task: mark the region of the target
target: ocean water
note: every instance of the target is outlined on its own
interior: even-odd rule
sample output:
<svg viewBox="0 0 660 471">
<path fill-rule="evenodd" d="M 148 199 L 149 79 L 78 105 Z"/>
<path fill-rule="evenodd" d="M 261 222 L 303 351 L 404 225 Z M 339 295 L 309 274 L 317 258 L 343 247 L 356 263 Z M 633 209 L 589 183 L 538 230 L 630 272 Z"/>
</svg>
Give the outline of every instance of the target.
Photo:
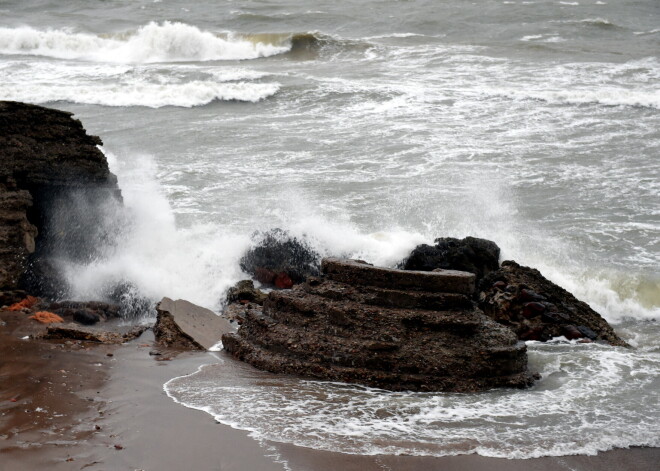
<svg viewBox="0 0 660 471">
<path fill-rule="evenodd" d="M 280 1 L 0 0 L 0 99 L 24 101 L 72 111 L 91 134 L 98 134 L 124 194 L 127 222 L 103 256 L 85 265 L 62 259 L 74 298 L 95 300 L 119 281 L 129 281 L 150 299 L 173 296 L 219 310 L 226 289 L 244 276 L 237 264 L 256 231 L 279 227 L 306 239 L 322 254 L 358 257 L 380 265 L 395 265 L 416 245 L 442 236 L 491 238 L 501 246 L 503 258 L 535 267 L 599 311 L 636 350 L 570 343 L 530 344 L 530 365 L 544 376 L 530 391 L 494 391 L 476 395 L 404 394 L 266 375 L 229 360 L 168 382 L 165 390 L 176 400 L 262 438 L 351 453 L 397 453 L 442 455 L 474 452 L 490 456 L 521 457 L 583 453 L 634 445 L 659 446 L 660 305 L 660 5 L 657 0 L 561 1 Z"/>
</svg>

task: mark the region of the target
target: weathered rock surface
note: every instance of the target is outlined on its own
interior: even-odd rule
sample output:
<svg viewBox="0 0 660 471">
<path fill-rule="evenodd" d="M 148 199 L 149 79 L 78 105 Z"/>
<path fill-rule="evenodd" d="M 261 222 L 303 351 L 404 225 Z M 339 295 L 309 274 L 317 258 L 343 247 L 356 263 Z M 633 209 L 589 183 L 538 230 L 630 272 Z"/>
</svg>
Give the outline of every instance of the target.
<svg viewBox="0 0 660 471">
<path fill-rule="evenodd" d="M 262 307 L 251 305 L 238 332 L 222 335 L 224 349 L 236 357 L 264 370 L 353 383 L 394 390 L 439 391 L 475 391 L 498 387 L 527 387 L 534 381 L 527 369 L 526 348 L 511 330 L 494 322 L 474 306 L 470 298 L 474 284 L 474 275 L 457 271 L 413 272 L 380 268 L 356 261 L 325 259 L 322 264 L 323 278 L 310 277 L 307 282 L 291 290 L 271 292 Z"/>
<path fill-rule="evenodd" d="M 97 137 L 88 135 L 79 121 L 72 118 L 70 113 L 16 102 L 0 101 L 0 288 L 4 291 L 16 290 L 22 282 L 34 294 L 58 295 L 58 293 L 41 293 L 42 274 L 53 270 L 37 266 L 53 252 L 84 257 L 93 251 L 99 231 L 106 230 L 98 222 L 100 216 L 96 210 L 103 201 L 120 198 L 115 176 L 110 173 L 105 156 L 97 147 L 102 141 Z M 50 279 L 45 285 L 52 292 L 54 282 Z M 29 264 L 34 268 L 26 273 Z M 59 274 L 53 273 L 53 279 Z"/>
<path fill-rule="evenodd" d="M 262 305 L 267 295 L 260 290 L 255 288 L 252 280 L 241 280 L 228 290 L 226 301 L 229 303 L 237 303 L 253 302 L 257 304 Z"/>
<path fill-rule="evenodd" d="M 487 275 L 479 284 L 479 307 L 492 319 L 513 329 L 521 340 L 535 340 L 546 341 L 554 337 L 565 335 L 569 339 L 583 338 L 591 340 L 602 341 L 618 346 L 628 346 L 602 317 L 587 304 L 575 298 L 572 294 L 548 280 L 536 269 L 522 266 L 512 261 L 504 261 L 500 269 Z"/>
<path fill-rule="evenodd" d="M 274 229 L 257 236 L 257 243 L 240 260 L 241 269 L 263 284 L 280 288 L 290 288 L 295 284 L 303 282 L 307 276 L 319 275 L 319 266 L 320 256 L 304 241 L 292 236 L 287 232 L 280 229 Z"/>
<path fill-rule="evenodd" d="M 465 271 L 475 274 L 477 282 L 487 274 L 498 269 L 499 265 L 500 248 L 493 242 L 485 239 L 467 237 L 461 240 L 454 238 L 439 238 L 435 240 L 436 246 L 431 246 L 424 244 L 417 246 L 411 253 L 409 257 L 400 264 L 401 268 L 405 270 L 430 271 L 437 269 L 449 269 Z"/>
<path fill-rule="evenodd" d="M 165 346 L 182 349 L 207 350 L 219 342 L 223 335 L 233 330 L 228 320 L 217 315 L 213 312 L 184 300 L 173 300 L 166 297 L 161 300 L 156 307 L 158 313 L 156 323 L 153 329 L 157 343 Z"/>
<path fill-rule="evenodd" d="M 43 338 L 52 340 L 56 339 L 77 340 L 108 344 L 120 344 L 134 339 L 140 336 L 148 327 L 146 326 L 135 326 L 123 332 L 97 329 L 95 328 L 87 327 L 72 323 L 65 324 L 55 324 L 49 325 L 46 332 L 43 336 Z"/>
</svg>

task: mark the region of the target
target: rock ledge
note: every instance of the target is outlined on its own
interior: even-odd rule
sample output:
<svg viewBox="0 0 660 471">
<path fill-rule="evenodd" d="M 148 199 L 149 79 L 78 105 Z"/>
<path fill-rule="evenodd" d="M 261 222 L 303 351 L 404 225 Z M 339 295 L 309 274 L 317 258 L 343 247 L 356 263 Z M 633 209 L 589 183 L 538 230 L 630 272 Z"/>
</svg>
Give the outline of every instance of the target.
<svg viewBox="0 0 660 471">
<path fill-rule="evenodd" d="M 534 376 L 527 371 L 526 347 L 511 330 L 495 322 L 476 309 L 469 298 L 474 288 L 474 274 L 459 271 L 416 272 L 379 268 L 354 260 L 324 259 L 322 264 L 323 278 L 312 277 L 292 290 L 270 292 L 262 307 L 252 304 L 239 331 L 222 335 L 225 351 L 258 368 L 273 372 L 295 374 L 314 378 L 355 383 L 392 390 L 437 391 L 476 391 L 499 387 L 526 387 L 532 384 Z"/>
</svg>

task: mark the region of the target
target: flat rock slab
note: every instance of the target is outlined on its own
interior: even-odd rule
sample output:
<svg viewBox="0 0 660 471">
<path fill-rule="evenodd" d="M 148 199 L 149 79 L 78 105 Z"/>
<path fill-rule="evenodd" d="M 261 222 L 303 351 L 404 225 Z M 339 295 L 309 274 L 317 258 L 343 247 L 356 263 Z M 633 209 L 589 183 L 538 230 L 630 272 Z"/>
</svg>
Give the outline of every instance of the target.
<svg viewBox="0 0 660 471">
<path fill-rule="evenodd" d="M 435 293 L 456 293 L 470 295 L 475 291 L 475 275 L 471 273 L 453 270 L 440 270 L 431 272 L 419 271 L 408 271 L 378 267 L 360 261 L 334 258 L 325 258 L 322 262 L 322 271 L 329 279 L 351 285 L 372 286 L 386 289 L 424 291 Z"/>
<path fill-rule="evenodd" d="M 125 332 L 111 331 L 97 329 L 83 326 L 73 323 L 55 324 L 48 327 L 46 332 L 42 337 L 46 339 L 62 339 L 88 341 L 107 344 L 120 344 L 134 339 L 140 336 L 148 327 L 146 326 L 136 326 Z"/>
<path fill-rule="evenodd" d="M 219 316 L 212 311 L 184 300 L 173 300 L 165 296 L 156 307 L 158 316 L 154 330 L 156 341 L 167 346 L 188 349 L 208 350 L 221 340 L 222 335 L 233 331 L 229 321 Z"/>
</svg>

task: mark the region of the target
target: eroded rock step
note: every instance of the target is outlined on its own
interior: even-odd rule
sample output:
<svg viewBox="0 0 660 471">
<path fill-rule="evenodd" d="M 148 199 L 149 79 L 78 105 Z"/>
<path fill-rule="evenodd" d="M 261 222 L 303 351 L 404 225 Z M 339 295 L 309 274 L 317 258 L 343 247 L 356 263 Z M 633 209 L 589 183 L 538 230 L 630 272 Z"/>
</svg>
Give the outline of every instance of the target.
<svg viewBox="0 0 660 471">
<path fill-rule="evenodd" d="M 314 277 L 309 279 L 307 283 L 300 285 L 299 289 L 311 294 L 334 300 L 346 300 L 361 304 L 365 304 L 377 306 L 410 309 L 419 309 L 439 311 L 461 309 L 472 309 L 473 304 L 470 298 L 464 294 L 420 291 L 409 291 L 357 285 L 353 286 L 329 280 L 323 280 Z"/>
<path fill-rule="evenodd" d="M 448 332 L 443 335 L 434 335 L 423 338 L 411 338 L 410 334 L 405 337 L 392 337 L 384 339 L 349 339 L 342 335 L 336 335 L 332 332 L 316 331 L 311 335 L 304 329 L 291 329 L 287 325 L 275 322 L 268 316 L 251 312 L 245 329 L 240 336 L 257 348 L 279 353 L 306 363 L 378 369 L 394 373 L 410 373 L 445 376 L 459 370 L 465 377 L 488 376 L 510 374 L 520 371 L 526 366 L 525 343 L 515 343 L 507 347 L 488 346 L 487 339 L 481 338 L 477 341 L 481 346 L 478 355 L 456 355 L 454 350 L 449 349 L 445 346 L 462 343 L 463 339 Z M 465 345 L 464 348 L 470 349 L 473 345 Z"/>
<path fill-rule="evenodd" d="M 431 330 L 436 331 L 449 330 L 459 335 L 468 335 L 481 325 L 484 318 L 473 310 L 449 311 L 433 311 L 389 308 L 360 304 L 347 300 L 334 300 L 307 293 L 301 290 L 272 292 L 264 303 L 264 312 L 277 321 L 286 323 L 294 328 L 303 325 L 309 327 L 315 324 L 331 325 L 348 329 L 350 337 L 363 335 L 373 337 L 375 332 L 384 331 L 395 333 L 407 330 Z"/>
<path fill-rule="evenodd" d="M 443 293 L 458 293 L 468 295 L 473 294 L 475 287 L 475 275 L 471 273 L 452 270 L 445 270 L 430 272 L 408 271 L 377 267 L 357 261 L 333 258 L 325 258 L 322 262 L 322 272 L 328 279 L 354 286 L 371 286 L 394 290 L 402 290 L 423 291 Z"/>
<path fill-rule="evenodd" d="M 529 387 L 534 381 L 533 377 L 527 370 L 509 375 L 498 375 L 473 378 L 453 374 L 445 376 L 408 373 L 404 374 L 366 368 L 345 367 L 337 365 L 326 365 L 319 363 L 312 363 L 288 356 L 282 353 L 257 347 L 234 333 L 223 336 L 223 343 L 226 349 L 231 352 L 237 358 L 263 370 L 329 380 L 362 384 L 373 387 L 382 388 L 394 391 L 445 391 L 468 392 L 480 391 L 498 387 L 511 387 L 522 388 Z"/>
</svg>

